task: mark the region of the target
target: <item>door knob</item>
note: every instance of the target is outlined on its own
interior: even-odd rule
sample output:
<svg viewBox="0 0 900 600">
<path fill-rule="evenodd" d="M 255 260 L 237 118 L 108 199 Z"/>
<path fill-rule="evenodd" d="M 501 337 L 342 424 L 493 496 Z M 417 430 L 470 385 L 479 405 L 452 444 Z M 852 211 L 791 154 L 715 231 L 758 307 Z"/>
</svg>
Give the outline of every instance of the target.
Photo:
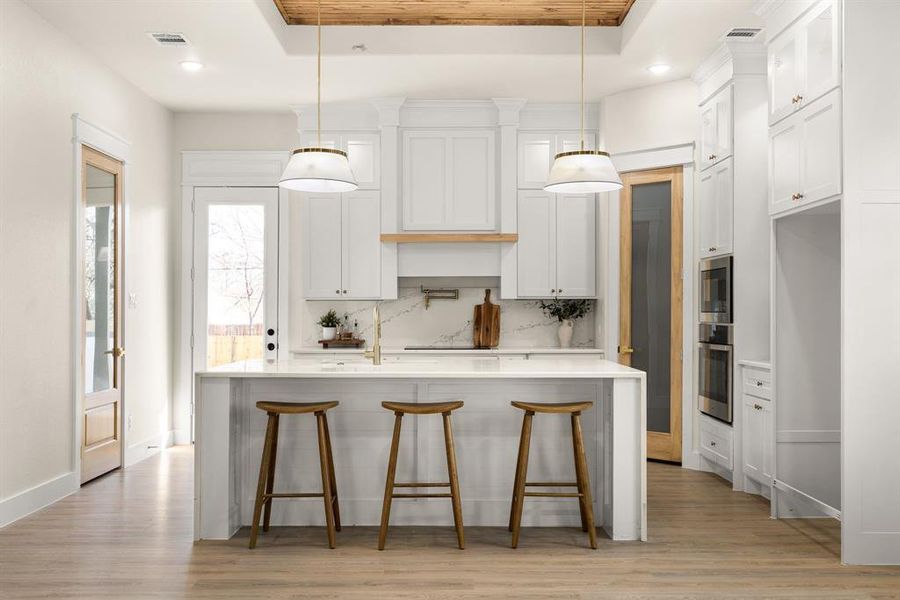
<svg viewBox="0 0 900 600">
<path fill-rule="evenodd" d="M 120 358 L 125 355 L 124 349 L 120 347 L 114 347 L 113 349 L 105 351 L 104 354 L 111 354 L 116 358 Z"/>
</svg>

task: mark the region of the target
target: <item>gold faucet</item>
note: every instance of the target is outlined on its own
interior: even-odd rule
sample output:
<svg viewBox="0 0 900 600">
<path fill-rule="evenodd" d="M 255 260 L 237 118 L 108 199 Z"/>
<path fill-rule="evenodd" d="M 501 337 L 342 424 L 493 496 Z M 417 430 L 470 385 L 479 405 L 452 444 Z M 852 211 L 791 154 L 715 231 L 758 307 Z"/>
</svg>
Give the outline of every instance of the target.
<svg viewBox="0 0 900 600">
<path fill-rule="evenodd" d="M 379 306 L 376 304 L 373 310 L 373 321 L 374 339 L 372 349 L 364 352 L 364 357 L 371 359 L 374 365 L 381 365 L 381 326 Z"/>
</svg>

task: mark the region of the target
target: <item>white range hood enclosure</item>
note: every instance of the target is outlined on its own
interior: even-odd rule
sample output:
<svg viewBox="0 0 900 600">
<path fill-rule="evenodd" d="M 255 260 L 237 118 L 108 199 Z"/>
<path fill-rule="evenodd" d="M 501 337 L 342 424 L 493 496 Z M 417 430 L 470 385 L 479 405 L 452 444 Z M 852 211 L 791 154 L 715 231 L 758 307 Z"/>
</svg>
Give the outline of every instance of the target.
<svg viewBox="0 0 900 600">
<path fill-rule="evenodd" d="M 398 277 L 458 277 L 481 276 L 499 277 L 501 273 L 501 249 L 514 245 L 507 243 L 417 243 L 413 244 L 398 244 Z"/>
</svg>

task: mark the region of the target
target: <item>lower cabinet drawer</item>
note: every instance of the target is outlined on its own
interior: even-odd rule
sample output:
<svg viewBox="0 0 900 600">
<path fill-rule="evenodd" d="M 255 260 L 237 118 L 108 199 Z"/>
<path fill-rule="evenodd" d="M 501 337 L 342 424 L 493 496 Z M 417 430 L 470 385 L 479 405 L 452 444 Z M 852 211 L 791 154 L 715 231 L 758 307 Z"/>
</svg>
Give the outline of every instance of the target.
<svg viewBox="0 0 900 600">
<path fill-rule="evenodd" d="M 733 468 L 733 440 L 730 429 L 726 432 L 714 426 L 705 423 L 701 423 L 700 430 L 700 453 L 706 458 L 729 470 Z"/>
<path fill-rule="evenodd" d="M 743 382 L 742 380 L 743 394 L 749 395 L 768 400 L 772 400 L 772 380 L 770 372 L 757 369 L 747 368 L 743 368 Z"/>
</svg>

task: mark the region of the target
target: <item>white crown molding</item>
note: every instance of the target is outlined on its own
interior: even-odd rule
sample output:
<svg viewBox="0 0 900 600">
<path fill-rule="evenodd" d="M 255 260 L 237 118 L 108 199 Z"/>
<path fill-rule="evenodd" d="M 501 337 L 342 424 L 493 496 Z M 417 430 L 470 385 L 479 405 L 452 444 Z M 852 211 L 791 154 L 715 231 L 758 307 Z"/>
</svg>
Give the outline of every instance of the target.
<svg viewBox="0 0 900 600">
<path fill-rule="evenodd" d="M 404 97 L 383 97 L 370 100 L 371 105 L 378 111 L 379 117 L 379 124 L 382 126 L 390 126 L 397 127 L 400 123 L 400 111 L 407 99 Z"/>
<path fill-rule="evenodd" d="M 495 104 L 498 110 L 498 126 L 517 126 L 519 123 L 519 113 L 528 101 L 522 98 L 492 98 L 493 103 Z"/>
</svg>

